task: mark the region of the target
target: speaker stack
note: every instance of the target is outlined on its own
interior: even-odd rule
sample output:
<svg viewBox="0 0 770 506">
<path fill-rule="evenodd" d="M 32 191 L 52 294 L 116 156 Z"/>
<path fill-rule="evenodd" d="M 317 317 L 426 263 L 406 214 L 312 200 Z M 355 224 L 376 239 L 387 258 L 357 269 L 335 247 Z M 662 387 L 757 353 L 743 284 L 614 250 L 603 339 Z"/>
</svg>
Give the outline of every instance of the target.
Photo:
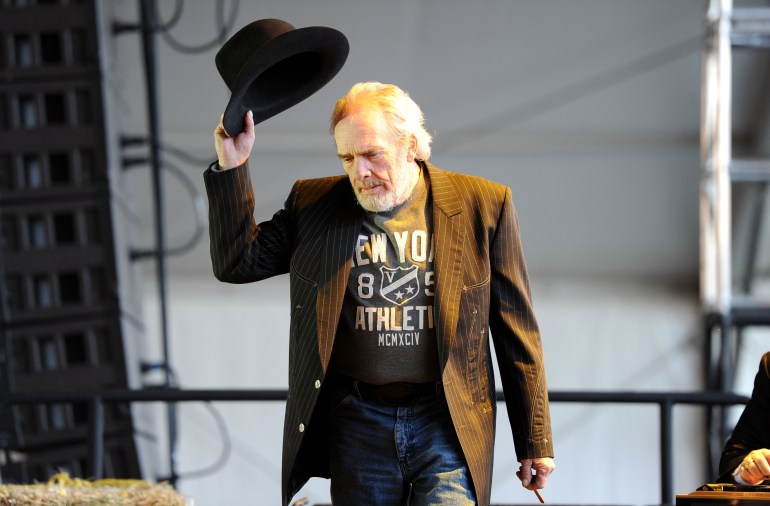
<svg viewBox="0 0 770 506">
<path fill-rule="evenodd" d="M 62 392 L 75 389 L 127 388 L 127 380 L 110 200 L 96 10 L 94 0 L 0 0 L 0 282 L 0 394 L 32 392 Z M 89 478 L 89 404 L 65 401 L 53 403 L 5 403 L 0 400 L 0 472 L 5 483 L 31 483 L 65 470 L 73 477 Z M 119 478 L 141 478 L 128 405 L 106 404 L 103 476 Z"/>
</svg>

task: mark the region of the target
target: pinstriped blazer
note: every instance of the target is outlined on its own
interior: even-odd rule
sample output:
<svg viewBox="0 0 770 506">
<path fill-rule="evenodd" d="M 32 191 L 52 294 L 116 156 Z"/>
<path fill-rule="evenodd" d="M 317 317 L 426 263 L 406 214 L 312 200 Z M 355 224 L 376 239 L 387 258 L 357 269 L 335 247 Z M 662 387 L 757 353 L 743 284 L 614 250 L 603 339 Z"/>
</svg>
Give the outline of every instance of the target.
<svg viewBox="0 0 770 506">
<path fill-rule="evenodd" d="M 496 410 L 495 389 L 489 339 L 491 332 L 518 459 L 553 456 L 550 417 L 540 334 L 532 307 L 527 272 L 520 243 L 518 223 L 509 188 L 480 178 L 446 171 L 425 162 L 432 195 L 436 282 L 434 313 L 442 378 L 452 419 L 471 472 L 479 506 L 490 504 Z M 253 217 L 254 196 L 247 164 L 225 172 L 205 171 L 204 178 L 209 201 L 211 253 L 214 275 L 221 281 L 242 284 L 289 272 L 291 314 L 288 400 L 285 415 L 282 464 L 282 493 L 285 506 L 311 476 L 328 477 L 325 426 L 324 380 L 332 350 L 350 269 L 355 239 L 362 227 L 363 211 L 358 205 L 346 175 L 296 181 L 284 206 L 270 220 L 257 224 Z"/>
</svg>

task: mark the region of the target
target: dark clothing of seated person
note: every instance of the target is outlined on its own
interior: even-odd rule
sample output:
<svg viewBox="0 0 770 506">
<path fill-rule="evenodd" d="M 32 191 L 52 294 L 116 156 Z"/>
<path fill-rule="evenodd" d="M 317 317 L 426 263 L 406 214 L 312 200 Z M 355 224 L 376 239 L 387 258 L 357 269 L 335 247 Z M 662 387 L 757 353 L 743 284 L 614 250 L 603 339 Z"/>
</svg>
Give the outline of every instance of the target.
<svg viewBox="0 0 770 506">
<path fill-rule="evenodd" d="M 746 406 L 722 452 L 719 469 L 720 475 L 718 482 L 733 482 L 745 485 L 757 485 L 763 482 L 770 484 L 770 441 L 770 352 L 766 352 L 762 357 L 750 400 Z"/>
</svg>

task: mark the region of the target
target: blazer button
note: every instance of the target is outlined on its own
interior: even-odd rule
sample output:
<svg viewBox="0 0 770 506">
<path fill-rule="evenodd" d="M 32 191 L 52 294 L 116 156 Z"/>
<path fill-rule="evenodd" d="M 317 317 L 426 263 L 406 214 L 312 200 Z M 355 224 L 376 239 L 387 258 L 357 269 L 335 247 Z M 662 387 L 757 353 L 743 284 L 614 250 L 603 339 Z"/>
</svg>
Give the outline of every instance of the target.
<svg viewBox="0 0 770 506">
<path fill-rule="evenodd" d="M 319 389 L 321 386 L 321 381 L 317 379 L 316 378 L 314 385 L 316 389 Z"/>
<path fill-rule="evenodd" d="M 302 423 L 300 423 L 298 427 L 298 429 L 300 433 L 304 432 L 305 428 L 305 425 Z"/>
</svg>

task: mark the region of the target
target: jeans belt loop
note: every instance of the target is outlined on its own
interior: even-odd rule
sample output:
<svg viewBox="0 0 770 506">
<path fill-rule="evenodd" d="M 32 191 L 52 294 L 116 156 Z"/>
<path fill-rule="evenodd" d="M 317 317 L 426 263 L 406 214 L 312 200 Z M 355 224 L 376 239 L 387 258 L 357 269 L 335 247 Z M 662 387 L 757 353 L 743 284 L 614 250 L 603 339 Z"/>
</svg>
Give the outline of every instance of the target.
<svg viewBox="0 0 770 506">
<path fill-rule="evenodd" d="M 359 388 L 359 381 L 354 379 L 353 379 L 352 383 L 354 391 L 359 398 L 364 398 Z"/>
</svg>

